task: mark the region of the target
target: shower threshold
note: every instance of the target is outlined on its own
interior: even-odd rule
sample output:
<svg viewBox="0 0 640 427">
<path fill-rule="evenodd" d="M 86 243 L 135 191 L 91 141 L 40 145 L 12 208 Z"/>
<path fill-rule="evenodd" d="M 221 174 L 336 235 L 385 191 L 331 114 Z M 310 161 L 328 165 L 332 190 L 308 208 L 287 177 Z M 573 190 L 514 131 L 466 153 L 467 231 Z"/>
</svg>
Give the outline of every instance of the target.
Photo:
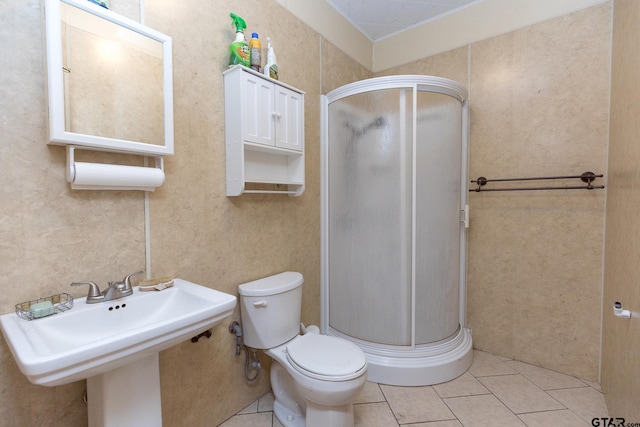
<svg viewBox="0 0 640 427">
<path fill-rule="evenodd" d="M 473 350 L 471 330 L 467 328 L 460 328 L 457 333 L 447 339 L 434 344 L 418 345 L 414 347 L 408 347 L 381 345 L 356 339 L 329 328 L 328 334 L 352 341 L 362 349 L 366 356 L 368 367 L 368 380 L 383 384 L 399 386 L 424 386 L 447 382 L 461 375 L 469 369 L 473 359 Z"/>
</svg>

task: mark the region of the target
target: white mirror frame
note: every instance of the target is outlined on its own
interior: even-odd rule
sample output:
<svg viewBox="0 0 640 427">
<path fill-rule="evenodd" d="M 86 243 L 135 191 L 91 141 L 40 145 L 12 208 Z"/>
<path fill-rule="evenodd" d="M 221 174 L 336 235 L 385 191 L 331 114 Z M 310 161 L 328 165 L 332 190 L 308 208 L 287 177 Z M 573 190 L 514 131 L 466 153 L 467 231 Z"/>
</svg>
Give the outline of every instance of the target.
<svg viewBox="0 0 640 427">
<path fill-rule="evenodd" d="M 88 149 L 102 150 L 126 153 L 134 153 L 142 155 L 174 155 L 172 61 L 172 38 L 85 0 L 44 0 L 46 27 L 46 39 L 47 67 L 48 75 L 47 84 L 49 115 L 50 144 L 83 146 Z M 61 2 L 65 3 L 162 43 L 163 80 L 164 134 L 164 144 L 160 145 L 70 132 L 65 129 L 65 101 L 63 77 L 62 45 Z"/>
</svg>

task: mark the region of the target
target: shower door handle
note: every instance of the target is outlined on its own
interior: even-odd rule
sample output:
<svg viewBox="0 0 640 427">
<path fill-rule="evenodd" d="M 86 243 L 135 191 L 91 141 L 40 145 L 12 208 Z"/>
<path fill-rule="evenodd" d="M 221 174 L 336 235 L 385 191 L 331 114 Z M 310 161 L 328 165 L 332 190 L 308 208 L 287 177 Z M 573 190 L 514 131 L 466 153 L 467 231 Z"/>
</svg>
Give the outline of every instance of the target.
<svg viewBox="0 0 640 427">
<path fill-rule="evenodd" d="M 464 228 L 468 229 L 469 227 L 469 204 L 465 205 L 463 210 L 460 211 L 460 222 L 464 224 Z"/>
</svg>

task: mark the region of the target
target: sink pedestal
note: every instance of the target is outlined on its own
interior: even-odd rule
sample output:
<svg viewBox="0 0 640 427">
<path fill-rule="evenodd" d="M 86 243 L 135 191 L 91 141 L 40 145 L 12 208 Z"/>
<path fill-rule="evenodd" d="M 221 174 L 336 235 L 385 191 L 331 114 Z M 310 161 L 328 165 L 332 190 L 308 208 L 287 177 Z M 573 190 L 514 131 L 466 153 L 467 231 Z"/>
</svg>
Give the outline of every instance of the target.
<svg viewBox="0 0 640 427">
<path fill-rule="evenodd" d="M 132 362 L 127 365 L 87 379 L 88 411 L 89 427 L 158 427 L 162 425 L 161 401 L 159 369 L 159 353 L 155 353 L 142 359 Z"/>
</svg>

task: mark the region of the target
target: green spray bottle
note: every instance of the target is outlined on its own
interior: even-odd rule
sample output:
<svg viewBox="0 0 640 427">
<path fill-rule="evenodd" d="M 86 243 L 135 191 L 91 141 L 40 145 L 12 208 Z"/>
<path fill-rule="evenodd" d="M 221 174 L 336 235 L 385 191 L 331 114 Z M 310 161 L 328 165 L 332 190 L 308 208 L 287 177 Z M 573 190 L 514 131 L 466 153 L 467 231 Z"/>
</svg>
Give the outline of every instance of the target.
<svg viewBox="0 0 640 427">
<path fill-rule="evenodd" d="M 230 55 L 229 64 L 231 66 L 238 64 L 248 67 L 250 67 L 250 51 L 249 46 L 245 39 L 243 31 L 246 27 L 246 22 L 240 16 L 230 13 L 230 16 L 236 29 L 236 38 L 229 48 Z"/>
</svg>

